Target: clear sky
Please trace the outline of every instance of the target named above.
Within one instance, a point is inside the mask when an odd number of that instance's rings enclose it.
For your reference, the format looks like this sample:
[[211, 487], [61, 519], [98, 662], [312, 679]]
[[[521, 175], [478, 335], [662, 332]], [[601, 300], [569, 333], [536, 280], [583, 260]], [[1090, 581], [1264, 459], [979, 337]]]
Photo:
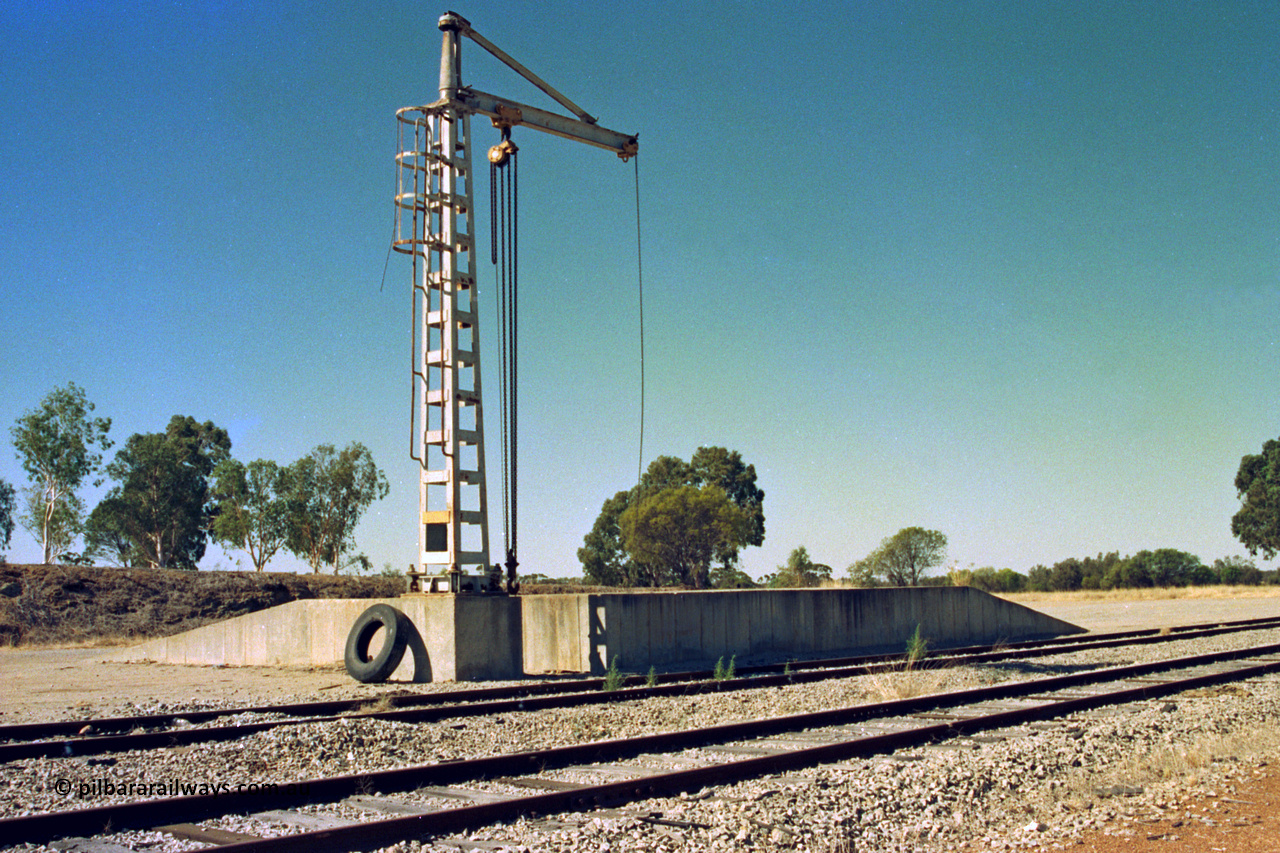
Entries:
[[[1239, 458], [1280, 434], [1280, 7], [1271, 2], [458, 2], [477, 30], [617, 131], [639, 132], [647, 389], [643, 454], [689, 456], [701, 444], [741, 450], [766, 492], [766, 544], [742, 555], [748, 573], [772, 572], [798, 544], [840, 571], [905, 525], [943, 530], [954, 562], [1019, 569], [1101, 551], [1177, 547], [1211, 560], [1244, 551], [1229, 532]], [[174, 413], [226, 426], [237, 458], [291, 462], [319, 443], [366, 443], [393, 486], [358, 529], [358, 550], [402, 570], [416, 554], [416, 465], [408, 459], [409, 269], [396, 255], [382, 283], [392, 220], [396, 108], [436, 100], [441, 8], [416, 3], [46, 2], [0, 4], [0, 379], [0, 478], [22, 482], [6, 428], [54, 387], [74, 380], [112, 421], [117, 447], [132, 433], [161, 431]], [[606, 497], [635, 483], [640, 453], [635, 168], [598, 149], [516, 128], [521, 168], [521, 564], [527, 572], [578, 574], [575, 553]], [[463, 83], [538, 105], [554, 105], [470, 42], [463, 44]], [[482, 252], [482, 345], [493, 342], [492, 277]], [[10, 561], [38, 560], [36, 542], [16, 531]], [[201, 567], [233, 567], [236, 556], [213, 548]], [[486, 384], [496, 389], [496, 350], [484, 348]], [[498, 137], [479, 119], [474, 128], [483, 147]], [[497, 483], [496, 436], [489, 436], [491, 481]], [[488, 232], [488, 204], [480, 203], [478, 233]]]

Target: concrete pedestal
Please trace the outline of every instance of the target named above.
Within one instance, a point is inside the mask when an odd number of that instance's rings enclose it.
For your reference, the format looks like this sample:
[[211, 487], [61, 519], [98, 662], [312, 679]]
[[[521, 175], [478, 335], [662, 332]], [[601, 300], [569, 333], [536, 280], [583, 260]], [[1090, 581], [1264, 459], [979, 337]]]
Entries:
[[418, 630], [426, 653], [426, 672], [409, 673], [414, 669], [422, 670], [421, 650], [410, 639], [410, 652], [392, 678], [419, 681], [464, 681], [520, 679], [523, 674], [522, 647], [522, 610], [519, 598], [499, 595], [447, 594], [433, 593], [406, 596], [387, 602], [407, 615]]

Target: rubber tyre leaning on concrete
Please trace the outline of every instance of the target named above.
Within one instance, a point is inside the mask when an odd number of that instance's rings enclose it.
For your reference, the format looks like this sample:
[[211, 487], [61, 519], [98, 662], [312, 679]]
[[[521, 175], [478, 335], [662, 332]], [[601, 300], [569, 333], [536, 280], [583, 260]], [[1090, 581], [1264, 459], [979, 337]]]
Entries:
[[[380, 683], [386, 681], [402, 662], [408, 639], [408, 619], [402, 612], [387, 604], [376, 604], [365, 610], [356, 620], [347, 638], [344, 659], [347, 672], [355, 679], [363, 683]], [[375, 656], [370, 657], [369, 650], [370, 642], [380, 627], [386, 633], [381, 648]]]

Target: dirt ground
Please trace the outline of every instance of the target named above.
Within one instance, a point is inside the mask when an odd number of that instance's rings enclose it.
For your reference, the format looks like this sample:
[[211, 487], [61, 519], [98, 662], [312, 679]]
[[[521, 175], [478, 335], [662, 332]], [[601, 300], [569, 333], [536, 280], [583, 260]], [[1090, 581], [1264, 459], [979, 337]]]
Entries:
[[351, 679], [341, 666], [311, 668], [182, 666], [170, 664], [103, 662], [103, 649], [89, 648], [61, 649], [17, 649], [0, 647], [0, 682], [5, 686], [0, 695], [0, 724], [85, 718], [107, 714], [154, 712], [161, 705], [182, 709], [207, 702], [245, 706], [330, 699], [369, 697], [415, 685], [363, 685]]
[[1120, 601], [1067, 600], [1027, 601], [1024, 605], [1096, 632], [1111, 632], [1280, 616], [1280, 587], [1252, 588], [1259, 594], [1255, 597], [1225, 598], [1191, 598]]
[[1140, 821], [1109, 826], [1106, 830], [1087, 834], [1078, 845], [1066, 849], [1091, 853], [1265, 853], [1276, 853], [1280, 848], [1280, 775], [1269, 766], [1258, 771], [1254, 781], [1238, 786], [1230, 797], [1191, 797], [1179, 804], [1182, 811], [1191, 815], [1157, 821]]

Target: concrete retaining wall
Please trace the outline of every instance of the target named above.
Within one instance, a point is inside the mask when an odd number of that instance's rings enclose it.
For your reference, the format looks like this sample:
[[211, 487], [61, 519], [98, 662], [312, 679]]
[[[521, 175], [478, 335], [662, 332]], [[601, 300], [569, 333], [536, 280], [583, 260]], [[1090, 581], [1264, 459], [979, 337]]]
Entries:
[[210, 665], [259, 665], [306, 666], [342, 664], [348, 635], [358, 616], [376, 603], [387, 603], [405, 613], [416, 628], [403, 662], [393, 675], [393, 680], [420, 681], [510, 679], [521, 677], [521, 611], [518, 597], [437, 594], [384, 599], [312, 599], [295, 601], [164, 638], [147, 641], [112, 654], [110, 659]]
[[634, 670], [655, 666], [710, 664], [719, 658], [806, 657], [845, 652], [902, 649], [917, 625], [933, 646], [989, 643], [1081, 632], [1085, 629], [969, 587], [916, 587], [912, 588], [756, 590], [522, 596], [524, 619], [524, 669], [526, 673], [571, 672], [603, 673], [616, 657], [621, 668]]
[[[719, 658], [799, 658], [860, 651], [901, 650], [918, 624], [933, 646], [972, 644], [1083, 632], [1079, 627], [973, 588], [924, 588], [757, 590], [506, 596], [431, 594], [380, 600], [403, 611], [418, 629], [393, 680], [418, 681], [509, 679], [553, 672], [603, 673], [615, 658], [623, 669], [708, 665]], [[114, 652], [111, 659], [211, 665], [268, 665], [305, 666], [342, 664], [348, 632], [359, 615], [379, 599], [320, 599], [293, 602]]]

